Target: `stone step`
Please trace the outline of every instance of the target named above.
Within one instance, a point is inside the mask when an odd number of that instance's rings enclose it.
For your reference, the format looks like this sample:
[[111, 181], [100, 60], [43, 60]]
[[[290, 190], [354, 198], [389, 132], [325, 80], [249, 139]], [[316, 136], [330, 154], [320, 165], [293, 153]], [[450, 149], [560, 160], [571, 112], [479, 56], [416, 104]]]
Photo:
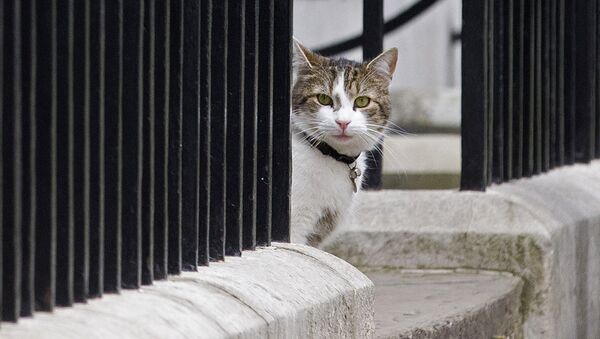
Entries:
[[324, 249], [358, 267], [389, 267], [407, 269], [466, 269], [509, 272], [523, 281], [520, 305], [523, 315], [525, 338], [588, 339], [600, 339], [600, 309], [597, 302], [600, 298], [600, 160], [589, 163], [564, 167], [534, 177], [491, 186], [484, 192], [434, 190], [428, 191], [385, 190], [374, 192], [362, 192], [355, 197], [352, 218], [340, 225], [322, 245]]
[[519, 310], [522, 280], [511, 275], [492, 272], [480, 274], [447, 270], [367, 270], [366, 275], [375, 283], [375, 310], [376, 338], [447, 339], [467, 339], [522, 338], [521, 314]]

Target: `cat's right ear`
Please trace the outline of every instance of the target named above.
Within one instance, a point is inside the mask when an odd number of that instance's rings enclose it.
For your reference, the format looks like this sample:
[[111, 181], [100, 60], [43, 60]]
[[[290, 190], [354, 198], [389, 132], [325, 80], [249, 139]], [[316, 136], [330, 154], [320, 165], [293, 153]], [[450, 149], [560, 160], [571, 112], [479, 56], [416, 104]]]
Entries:
[[309, 49], [304, 46], [295, 38], [293, 38], [293, 63], [295, 68], [299, 66], [305, 66], [309, 68], [313, 68], [314, 66], [323, 64], [325, 58], [313, 52]]

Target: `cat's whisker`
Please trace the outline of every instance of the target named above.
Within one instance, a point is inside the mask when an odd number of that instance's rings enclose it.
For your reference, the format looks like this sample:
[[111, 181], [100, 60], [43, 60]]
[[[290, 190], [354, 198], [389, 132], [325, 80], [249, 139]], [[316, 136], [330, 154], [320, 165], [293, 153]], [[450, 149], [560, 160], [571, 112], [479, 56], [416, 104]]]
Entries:
[[406, 130], [395, 123], [389, 120], [388, 119], [387, 124], [392, 125], [393, 129], [389, 127], [386, 128], [389, 128], [396, 132], [396, 134], [402, 135], [403, 136], [407, 136], [405, 135], [411, 136], [415, 134], [407, 131]]
[[305, 129], [299, 131], [293, 134], [295, 135], [308, 134], [309, 131], [315, 130], [319, 130], [319, 127], [313, 127]]
[[363, 134], [367, 136], [376, 144], [377, 144], [381, 143], [385, 136], [385, 134], [380, 133], [382, 134], [373, 135], [369, 134], [374, 132], [379, 133], [376, 131], [374, 131], [367, 129], [367, 132]]
[[368, 128], [367, 129], [367, 133], [373, 133], [380, 137], [380, 138], [384, 138], [389, 135], [382, 132]]
[[[396, 152], [395, 148], [389, 147], [387, 143], [383, 142], [383, 149], [380, 148], [379, 144], [376, 144], [374, 148], [384, 157], [388, 156], [390, 159], [399, 164], [403, 164], [406, 163], [406, 157]], [[402, 173], [398, 175], [402, 175], [406, 178], [408, 177], [407, 172], [405, 167], [400, 167]], [[369, 137], [373, 140], [375, 140], [375, 137], [367, 133], [365, 135]], [[374, 131], [369, 131], [372, 132]]]
[[368, 124], [368, 123], [364, 125], [370, 128], [382, 129], [384, 134], [386, 132], [390, 133], [387, 135], [403, 135], [410, 134], [401, 130], [396, 129], [386, 126], [379, 125], [373, 124]]

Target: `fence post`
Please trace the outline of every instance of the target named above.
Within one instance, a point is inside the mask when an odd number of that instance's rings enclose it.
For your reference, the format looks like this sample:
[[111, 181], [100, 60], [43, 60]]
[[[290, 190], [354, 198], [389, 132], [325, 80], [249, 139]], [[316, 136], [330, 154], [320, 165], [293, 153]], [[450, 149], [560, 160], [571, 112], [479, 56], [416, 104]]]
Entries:
[[244, 84], [245, 88], [244, 103], [244, 158], [243, 199], [244, 203], [243, 208], [243, 248], [252, 250], [256, 247], [257, 191], [257, 119], [258, 109], [257, 105], [258, 89], [258, 76], [259, 0], [246, 0], [245, 55], [245, 67]]
[[179, 274], [181, 270], [181, 207], [182, 202], [181, 193], [181, 145], [182, 91], [182, 68], [183, 60], [182, 56], [183, 40], [183, 0], [171, 0], [170, 4], [169, 33], [170, 51], [169, 74], [170, 78], [169, 107], [168, 175], [168, 274]]
[[222, 260], [224, 256], [225, 229], [226, 193], [226, 152], [227, 136], [226, 129], [227, 97], [227, 9], [228, 1], [212, 1], [211, 56], [211, 147], [210, 154], [211, 158], [210, 219], [210, 259], [215, 260]]
[[273, 67], [278, 71], [273, 74], [273, 86], [274, 90], [273, 97], [273, 140], [277, 140], [273, 144], [273, 166], [274, 170], [272, 178], [273, 193], [272, 224], [272, 236], [275, 241], [290, 241], [290, 212], [291, 162], [291, 145], [290, 122], [292, 76], [291, 72], [292, 48], [292, 14], [293, 4], [291, 0], [276, 0], [274, 6], [274, 29], [276, 33], [274, 37], [274, 52]]
[[271, 239], [272, 213], [272, 155], [273, 143], [272, 134], [273, 122], [272, 118], [273, 112], [272, 101], [273, 91], [273, 41], [274, 37], [273, 14], [274, 0], [260, 0], [259, 7], [258, 86], [257, 102], [258, 106], [257, 137], [257, 174], [256, 241], [258, 245], [270, 245]]
[[[383, 33], [384, 29], [383, 6], [383, 0], [363, 0], [363, 60], [373, 59], [383, 51]], [[365, 174], [365, 179], [363, 186], [369, 189], [380, 189], [382, 185], [381, 179], [382, 173], [382, 155], [379, 151], [368, 152], [367, 163], [367, 170]], [[383, 146], [381, 142], [375, 147], [383, 151]]]
[[596, 132], [595, 128], [596, 92], [596, 74], [595, 69], [597, 64], [596, 55], [596, 36], [597, 32], [596, 21], [597, 1], [593, 0], [575, 0], [576, 14], [576, 62], [576, 99], [575, 103], [576, 127], [575, 141], [576, 153], [576, 161], [583, 162], [589, 162], [595, 155], [595, 140]]
[[181, 230], [182, 269], [189, 271], [196, 270], [198, 262], [199, 222], [199, 160], [200, 118], [200, 60], [199, 56], [200, 48], [200, 3], [196, 1], [184, 0], [183, 36], [182, 91], [182, 207]]
[[198, 236], [199, 251], [198, 254], [198, 265], [208, 265], [209, 261], [209, 246], [210, 210], [211, 176], [211, 161], [210, 157], [211, 141], [211, 57], [212, 13], [212, 0], [201, 1], [201, 27], [200, 70], [200, 135], [200, 169], [199, 208], [200, 222]]
[[245, 21], [245, 0], [238, 0], [228, 3], [228, 16], [232, 20], [228, 20], [227, 71], [228, 86], [227, 95], [227, 128], [228, 132], [227, 149], [227, 165], [226, 224], [226, 238], [225, 247], [226, 255], [232, 255], [237, 256], [241, 255], [242, 245], [242, 211], [243, 203], [242, 192], [243, 188], [244, 140], [244, 79], [245, 65], [244, 61]]
[[153, 279], [166, 279], [168, 270], [168, 235], [169, 231], [168, 198], [169, 176], [168, 172], [169, 156], [169, 120], [170, 62], [170, 0], [155, 2], [155, 70], [154, 75], [156, 84], [154, 93], [155, 117], [155, 165], [154, 214], [154, 260]]
[[464, 0], [462, 10], [463, 23], [462, 38], [462, 122], [461, 126], [462, 142], [462, 161], [461, 190], [473, 190], [484, 191], [488, 180], [488, 139], [487, 92], [486, 93], [488, 76], [486, 69], [487, 65], [486, 60], [487, 54], [486, 50], [487, 14], [487, 8], [489, 0], [484, 1], [476, 0]]

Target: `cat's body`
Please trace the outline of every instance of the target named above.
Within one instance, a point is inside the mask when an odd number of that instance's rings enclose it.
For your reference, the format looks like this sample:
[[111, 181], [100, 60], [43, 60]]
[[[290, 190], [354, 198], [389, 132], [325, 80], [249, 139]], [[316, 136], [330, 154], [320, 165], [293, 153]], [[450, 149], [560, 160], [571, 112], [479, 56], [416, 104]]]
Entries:
[[[348, 174], [349, 169], [347, 164], [338, 161], [329, 156], [325, 155], [304, 141], [302, 137], [295, 135], [292, 139], [292, 204], [291, 241], [298, 243], [307, 243], [311, 245], [318, 245], [326, 236], [330, 234], [341, 221], [351, 213], [350, 209], [354, 195], [353, 187]], [[364, 174], [365, 168], [364, 154], [356, 160], [356, 165]], [[356, 183], [359, 190], [362, 182], [362, 176], [357, 178]]]
[[329, 59], [315, 54], [295, 41], [292, 124], [294, 133], [292, 141], [292, 192], [291, 241], [316, 246], [335, 229], [337, 225], [350, 215], [353, 199], [360, 189], [365, 169], [365, 152], [374, 148], [381, 138], [390, 113], [389, 86], [395, 68], [397, 53], [395, 49], [389, 50], [368, 63], [359, 63], [343, 59]]

